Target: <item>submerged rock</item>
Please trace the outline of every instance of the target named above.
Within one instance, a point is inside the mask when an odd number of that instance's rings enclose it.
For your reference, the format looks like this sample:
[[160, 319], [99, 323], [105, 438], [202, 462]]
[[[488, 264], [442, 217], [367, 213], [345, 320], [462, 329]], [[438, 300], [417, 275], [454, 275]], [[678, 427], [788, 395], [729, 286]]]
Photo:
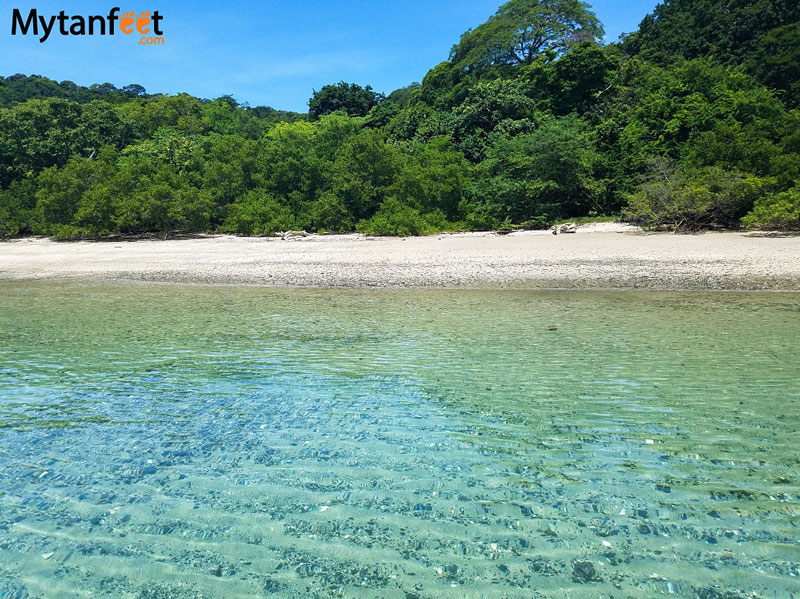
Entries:
[[589, 561], [575, 561], [573, 567], [572, 578], [574, 582], [582, 583], [602, 581], [602, 579], [598, 571], [593, 562]]
[[743, 595], [733, 591], [725, 590], [712, 586], [707, 587], [696, 590], [696, 596], [700, 599], [745, 599]]

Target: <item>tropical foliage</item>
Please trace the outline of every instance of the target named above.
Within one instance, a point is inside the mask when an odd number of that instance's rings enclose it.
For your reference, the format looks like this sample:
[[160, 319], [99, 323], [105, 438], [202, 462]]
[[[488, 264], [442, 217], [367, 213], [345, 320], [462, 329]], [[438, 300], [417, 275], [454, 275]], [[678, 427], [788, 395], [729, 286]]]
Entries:
[[512, 225], [542, 227], [562, 219], [616, 214], [645, 225], [683, 229], [747, 226], [800, 227], [800, 15], [797, 2], [786, 0], [665, 0], [618, 44], [600, 45], [603, 28], [587, 3], [576, 0], [510, 0], [483, 24], [463, 34], [446, 61], [432, 68], [422, 81], [383, 95], [366, 86], [342, 82], [325, 86], [310, 97], [308, 115], [242, 105], [229, 95], [212, 100], [151, 94], [135, 83], [119, 89], [107, 83], [85, 87], [35, 76], [0, 77], [0, 237], [41, 234], [66, 238], [189, 232], [216, 230], [249, 235], [292, 229], [410, 235], [453, 229], [481, 229]]

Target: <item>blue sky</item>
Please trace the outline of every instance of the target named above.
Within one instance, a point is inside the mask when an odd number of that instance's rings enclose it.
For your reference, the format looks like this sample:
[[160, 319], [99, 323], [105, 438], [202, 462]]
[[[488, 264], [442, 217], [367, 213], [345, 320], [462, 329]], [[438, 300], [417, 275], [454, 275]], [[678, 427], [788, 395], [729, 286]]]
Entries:
[[[386, 93], [422, 78], [429, 68], [447, 58], [449, 50], [467, 28], [478, 26], [494, 13], [503, 0], [267, 0], [253, 3], [239, 0], [180, 2], [160, 0], [85, 2], [42, 0], [33, 4], [18, 0], [0, 9], [0, 17], [4, 22], [0, 36], [0, 74], [39, 74], [58, 80], [68, 79], [82, 85], [110, 82], [118, 86], [137, 82], [152, 92], [172, 93], [185, 92], [208, 99], [229, 93], [242, 102], [304, 112], [313, 89], [343, 80], [358, 83]], [[35, 6], [46, 18], [63, 10], [69, 15], [107, 14], [113, 5], [125, 10], [159, 10], [163, 16], [164, 46], [138, 46], [138, 35], [67, 37], [55, 34], [42, 44], [33, 36], [10, 35], [12, 8], [19, 8], [25, 16]], [[606, 41], [615, 41], [621, 33], [635, 30], [645, 14], [653, 10], [657, 0], [597, 0], [592, 7], [606, 28]]]

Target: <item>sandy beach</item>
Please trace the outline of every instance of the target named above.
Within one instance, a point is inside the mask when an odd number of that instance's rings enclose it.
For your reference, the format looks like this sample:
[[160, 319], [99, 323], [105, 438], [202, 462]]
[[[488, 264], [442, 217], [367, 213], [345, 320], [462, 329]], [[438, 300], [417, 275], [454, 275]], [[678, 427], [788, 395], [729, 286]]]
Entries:
[[705, 233], [694, 235], [646, 233], [622, 224], [604, 223], [580, 227], [576, 234], [555, 235], [540, 231], [499, 235], [492, 233], [469, 233], [411, 238], [371, 238], [358, 235], [317, 235], [295, 240], [217, 236], [171, 240], [57, 242], [39, 238], [0, 242], [0, 280], [82, 280], [135, 281], [313, 287], [514, 288], [713, 290], [800, 290], [800, 236], [744, 232]]

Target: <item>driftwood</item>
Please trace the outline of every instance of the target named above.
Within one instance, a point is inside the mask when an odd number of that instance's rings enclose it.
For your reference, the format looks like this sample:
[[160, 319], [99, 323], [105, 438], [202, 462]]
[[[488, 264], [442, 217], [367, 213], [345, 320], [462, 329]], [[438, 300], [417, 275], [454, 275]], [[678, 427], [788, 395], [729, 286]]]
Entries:
[[549, 229], [553, 234], [553, 235], [571, 233], [576, 233], [577, 229], [577, 223], [565, 223], [567, 224], [555, 225]]
[[310, 235], [309, 233], [303, 230], [304, 231], [287, 231], [282, 233], [278, 233], [279, 237], [280, 235], [283, 240], [295, 239], [309, 237]]

